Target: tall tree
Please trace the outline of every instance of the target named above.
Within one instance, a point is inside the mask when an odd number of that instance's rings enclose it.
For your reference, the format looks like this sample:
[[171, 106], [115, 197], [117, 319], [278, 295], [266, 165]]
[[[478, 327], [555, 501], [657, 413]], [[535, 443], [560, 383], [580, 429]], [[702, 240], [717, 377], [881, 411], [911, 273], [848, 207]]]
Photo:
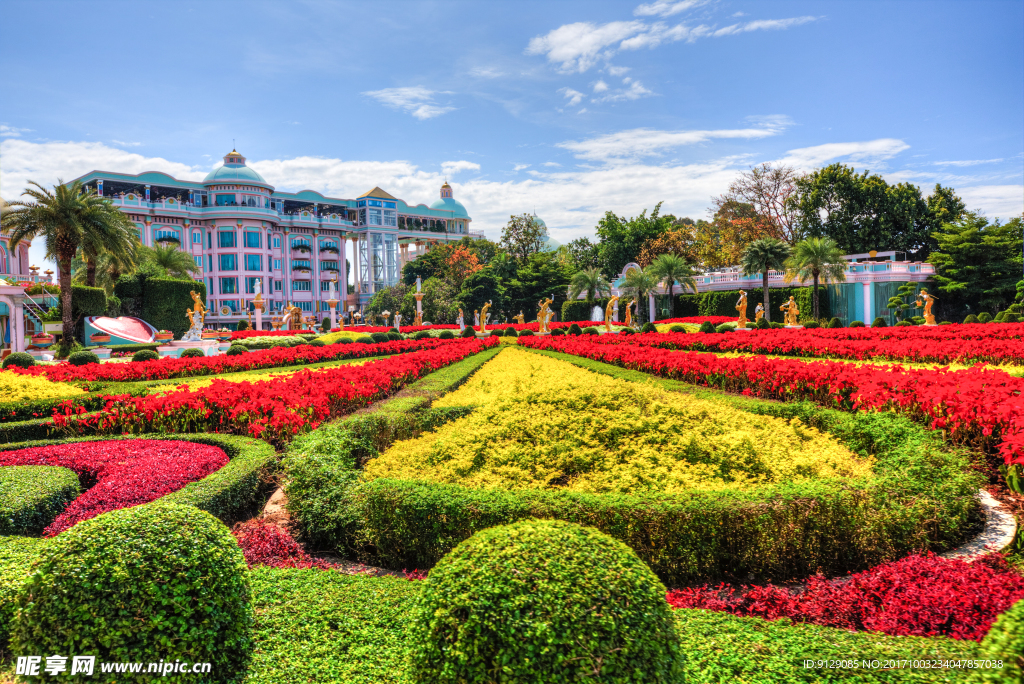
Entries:
[[627, 219], [616, 215], [609, 210], [599, 222], [596, 231], [600, 239], [599, 250], [601, 270], [609, 277], [616, 277], [628, 263], [636, 262], [643, 246], [649, 240], [657, 237], [671, 228], [671, 222], [669, 218], [659, 216], [662, 203], [660, 201], [648, 217], [645, 209], [639, 216]]
[[625, 275], [621, 289], [628, 297], [635, 297], [637, 302], [637, 315], [638, 323], [649, 317], [649, 310], [648, 300], [649, 294], [658, 288], [659, 279], [648, 269], [631, 268]]
[[672, 313], [672, 317], [676, 317], [677, 305], [674, 295], [674, 287], [676, 283], [680, 284], [684, 290], [690, 289], [696, 294], [697, 288], [693, 270], [684, 258], [674, 254], [660, 254], [652, 263], [649, 269], [652, 275], [660, 281], [664, 281], [668, 284], [670, 297], [670, 305]]
[[591, 242], [588, 237], [582, 237], [569, 242], [566, 246], [570, 256], [570, 259], [575, 270], [580, 271], [590, 268], [598, 268], [600, 261], [599, 245]]
[[191, 279], [193, 274], [199, 273], [201, 270], [191, 255], [181, 250], [174, 244], [162, 245], [158, 244], [154, 247], [141, 246], [140, 250], [143, 263], [154, 268], [159, 273], [167, 277], [179, 279]]
[[451, 245], [436, 245], [415, 259], [406, 263], [402, 269], [402, 279], [405, 285], [413, 285], [419, 276], [423, 282], [432, 277], [443, 277], [447, 268], [447, 259], [451, 249]]
[[456, 290], [460, 290], [466, 278], [483, 268], [477, 255], [462, 245], [456, 245], [447, 253], [445, 278], [455, 286]]
[[0, 227], [9, 234], [9, 250], [13, 253], [20, 242], [40, 237], [44, 239], [46, 258], [57, 262], [62, 314], [62, 351], [69, 349], [74, 340], [74, 321], [72, 317], [71, 296], [72, 292], [71, 265], [79, 247], [89, 234], [126, 229], [126, 220], [134, 231], [135, 227], [122, 212], [77, 181], [65, 186], [60, 180], [51, 193], [33, 180], [22, 194], [33, 201], [11, 201], [0, 219]]
[[729, 187], [725, 194], [714, 200], [716, 211], [729, 202], [751, 205], [755, 211], [759, 228], [767, 236], [782, 240], [792, 245], [802, 238], [802, 230], [794, 215], [792, 199], [796, 193], [796, 182], [798, 175], [794, 168], [784, 165], [775, 165], [764, 163], [741, 174]]
[[952, 314], [954, 302], [974, 313], [987, 311], [993, 314], [1003, 309], [1015, 299], [1016, 283], [1020, 280], [1022, 269], [1022, 251], [1024, 245], [1024, 220], [1018, 216], [1004, 224], [989, 222], [987, 218], [969, 211], [959, 222], [944, 225], [935, 235], [940, 250], [929, 254], [928, 261], [936, 267], [935, 279], [939, 285], [938, 289], [952, 300], [944, 303], [943, 310]]
[[490, 301], [495, 320], [500, 312], [507, 310], [506, 288], [490, 269], [486, 268], [471, 275], [466, 279], [458, 296], [459, 307], [463, 307], [468, 326], [473, 320], [473, 311], [482, 308], [483, 304]]
[[526, 213], [516, 216], [510, 216], [510, 220], [502, 230], [501, 244], [520, 264], [525, 263], [529, 256], [542, 250], [547, 239], [547, 232], [543, 225], [537, 222], [534, 216]]
[[842, 258], [843, 253], [832, 238], [820, 238], [810, 237], [799, 242], [793, 247], [791, 255], [785, 262], [787, 283], [795, 280], [802, 282], [810, 278], [813, 283], [813, 314], [815, 319], [819, 319], [819, 297], [818, 290], [819, 282], [832, 283], [845, 281], [845, 270], [848, 263]]
[[575, 301], [581, 293], [586, 293], [586, 300], [588, 304], [593, 305], [594, 300], [611, 291], [611, 285], [598, 268], [590, 268], [578, 272], [573, 275], [569, 285], [569, 298]]
[[[126, 255], [120, 257], [107, 252], [101, 253], [97, 256], [93, 273], [94, 279], [94, 286], [101, 287], [107, 292], [108, 296], [113, 293], [114, 286], [122, 275], [129, 274], [135, 271], [138, 266], [138, 260], [141, 250], [130, 256]], [[79, 250], [72, 262], [73, 282], [82, 285], [87, 285], [88, 270]]]
[[781, 240], [773, 238], [762, 238], [750, 244], [743, 253], [741, 260], [742, 275], [751, 276], [758, 273], [762, 274], [764, 301], [764, 318], [770, 322], [771, 318], [769, 299], [769, 293], [768, 274], [769, 270], [783, 270], [785, 262], [790, 253], [789, 245]]
[[139, 240], [136, 226], [124, 213], [118, 212], [123, 220], [100, 223], [83, 234], [80, 250], [86, 264], [86, 286], [95, 287], [98, 262], [101, 255], [110, 255], [113, 261], [127, 270], [134, 268], [139, 259], [139, 250], [142, 246]]
[[572, 268], [555, 253], [549, 252], [541, 252], [531, 256], [523, 266], [517, 270], [515, 277], [509, 281], [507, 289], [508, 301], [504, 311], [509, 318], [517, 314], [522, 310], [527, 320], [535, 319], [537, 303], [541, 298], [550, 297], [554, 300], [552, 306], [553, 310], [560, 311], [561, 305], [566, 299], [566, 294], [572, 275]]

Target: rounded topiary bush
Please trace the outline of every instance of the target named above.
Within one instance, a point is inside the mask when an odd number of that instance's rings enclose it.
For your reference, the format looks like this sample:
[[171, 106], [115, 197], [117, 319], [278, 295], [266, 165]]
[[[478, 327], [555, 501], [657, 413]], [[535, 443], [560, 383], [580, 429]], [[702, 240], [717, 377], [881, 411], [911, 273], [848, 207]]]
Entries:
[[361, 336], [354, 341], [357, 343], [368, 344], [372, 344], [376, 341], [372, 337], [368, 336]]
[[412, 620], [410, 678], [419, 683], [493, 682], [497, 671], [505, 682], [676, 682], [681, 675], [678, 638], [662, 583], [628, 546], [594, 529], [561, 521], [532, 519], [484, 530], [458, 545], [433, 568], [424, 583]]
[[803, 324], [804, 329], [816, 329], [820, 327], [819, 323], [816, 321], [808, 321]]
[[[550, 331], [550, 336], [564, 336], [566, 333], [563, 328], [555, 328]], [[523, 332], [530, 332], [527, 330], [523, 330], [525, 331], [519, 333], [520, 336], [522, 336]]]
[[566, 334], [571, 335], [581, 335], [582, 331], [581, 327], [576, 323], [572, 323], [566, 331]]
[[590, 326], [582, 330], [582, 333], [586, 335], [599, 335], [598, 331], [596, 327]]
[[992, 322], [993, 318], [992, 315], [987, 312], [982, 312], [977, 318], [979, 323], [985, 323]]
[[389, 341], [400, 341], [405, 338], [399, 333], [397, 332], [388, 331], [386, 334]]
[[248, 350], [245, 346], [239, 345], [231, 345], [225, 353], [226, 355], [231, 356], [244, 354], [248, 352]]
[[414, 336], [414, 340], [423, 340], [431, 337], [429, 331], [424, 330], [417, 332]]
[[657, 328], [654, 323], [648, 322], [643, 325], [641, 329], [641, 333], [646, 333], [657, 332]]
[[[95, 654], [98, 661], [169, 661], [210, 662], [211, 670], [202, 681], [232, 681], [245, 672], [251, 648], [252, 614], [243, 553], [227, 527], [211, 515], [193, 507], [155, 503], [110, 512], [82, 522], [53, 539], [18, 593], [11, 633], [11, 647], [15, 653], [62, 654]], [[117, 681], [150, 681], [153, 676], [144, 674]]]
[[336, 344], [349, 344], [353, 343], [353, 339], [348, 337], [340, 337], [333, 343]]
[[782, 323], [773, 321], [769, 324], [772, 329], [782, 329], [786, 326]]
[[499, 337], [503, 337], [505, 333], [504, 332], [501, 328], [496, 328], [492, 330], [491, 329], [490, 333], [492, 336]]
[[80, 351], [70, 354], [67, 360], [71, 365], [80, 366], [98, 363], [100, 362], [99, 357], [94, 353], [90, 351]]
[[439, 339], [454, 339], [454, 332], [451, 330], [443, 330], [438, 336]]
[[685, 333], [686, 331], [685, 327], [681, 325], [672, 325], [669, 329], [670, 332], [675, 333]]
[[517, 332], [514, 327], [508, 326], [504, 331], [504, 337], [518, 337]]
[[374, 342], [378, 343], [382, 343], [390, 341], [388, 333], [382, 332], [375, 332], [370, 334], [370, 336]]
[[865, 327], [865, 326], [864, 322], [857, 320], [855, 320], [850, 323], [849, 327], [852, 328], [861, 328]]
[[475, 330], [471, 327], [467, 327], [461, 332], [461, 337], [466, 338], [475, 338]]
[[883, 317], [878, 317], [872, 322], [871, 327], [874, 328], [881, 328], [888, 327], [887, 321]]
[[[132, 362], [141, 362], [146, 361], [157, 360], [161, 357], [155, 350], [145, 349], [134, 353], [132, 357]], [[199, 352], [199, 356], [203, 355], [200, 349], [188, 349], [182, 352], [182, 356], [184, 356], [186, 351], [192, 351]]]
[[769, 321], [762, 317], [762, 318], [757, 321], [754, 327], [759, 330], [770, 329], [771, 326]]
[[236, 330], [239, 331], [249, 330], [249, 323], [245, 320], [241, 320], [237, 323]]
[[323, 347], [327, 345], [323, 340], [317, 339], [313, 339], [306, 343], [310, 346], [319, 347]]
[[843, 327], [841, 321], [838, 317], [833, 317], [828, 324], [828, 328], [832, 329], [839, 328]]
[[726, 322], [715, 327], [715, 332], [720, 333], [727, 333], [732, 332], [732, 327], [727, 324]]
[[518, 335], [518, 337], [525, 337], [534, 336], [534, 332], [530, 330], [527, 330], [529, 329], [521, 331]]
[[35, 365], [35, 359], [29, 354], [25, 352], [14, 352], [7, 356], [2, 363], [2, 368], [7, 368], [10, 366], [25, 368], [31, 367]]
[[973, 314], [969, 314], [963, 321], [964, 324], [974, 324], [980, 322], [977, 316]]
[[982, 641], [977, 658], [985, 660], [1000, 660], [1004, 663], [1001, 669], [994, 668], [974, 670], [970, 681], [991, 684], [1016, 684], [1024, 680], [1024, 599], [1017, 602], [997, 618]]
[[399, 330], [395, 327], [391, 327], [385, 332], [388, 334], [400, 334]]
[[907, 320], [902, 320], [897, 322], [894, 326], [895, 327], [913, 327], [913, 323]]
[[714, 325], [708, 321], [705, 321], [700, 324], [699, 332], [707, 334], [718, 332], [717, 331]]
[[182, 351], [180, 358], [196, 358], [205, 357], [205, 353], [201, 349], [197, 348], [189, 348]]
[[329, 318], [324, 318], [321, 323], [321, 332], [327, 333], [330, 331], [331, 327]]
[[628, 328], [622, 328], [619, 332], [619, 334], [628, 335], [629, 335], [635, 334], [635, 331], [631, 328], [626, 327]]

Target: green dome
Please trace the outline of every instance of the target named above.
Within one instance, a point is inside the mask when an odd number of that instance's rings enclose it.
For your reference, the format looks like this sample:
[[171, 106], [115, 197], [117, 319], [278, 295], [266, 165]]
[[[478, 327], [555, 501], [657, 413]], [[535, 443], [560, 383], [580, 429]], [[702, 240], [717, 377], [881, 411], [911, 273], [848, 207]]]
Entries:
[[259, 173], [243, 164], [224, 164], [207, 175], [203, 182], [224, 182], [228, 181], [239, 182], [250, 182], [265, 185], [269, 185]]
[[543, 219], [534, 214], [533, 218], [534, 224], [540, 226], [546, 230], [547, 228], [546, 224]]
[[455, 218], [469, 218], [466, 208], [458, 201], [450, 197], [435, 200], [430, 206], [431, 209], [439, 210], [452, 211]]

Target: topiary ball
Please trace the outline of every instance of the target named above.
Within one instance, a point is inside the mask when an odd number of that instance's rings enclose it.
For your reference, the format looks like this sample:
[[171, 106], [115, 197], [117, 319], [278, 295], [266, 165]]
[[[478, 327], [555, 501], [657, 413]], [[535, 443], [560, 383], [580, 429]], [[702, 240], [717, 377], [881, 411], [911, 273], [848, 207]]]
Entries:
[[475, 338], [475, 333], [474, 329], [470, 327], [467, 327], [462, 331], [461, 336], [463, 338]]
[[438, 336], [439, 339], [446, 339], [444, 340], [454, 339], [454, 334], [452, 330], [443, 330]]
[[499, 337], [503, 337], [504, 335], [504, 331], [499, 328], [497, 328], [490, 331], [491, 336]]
[[[132, 357], [132, 362], [141, 362], [154, 360], [158, 360], [160, 357], [159, 353], [154, 350], [144, 349], [134, 353]], [[184, 351], [195, 351], [202, 355], [201, 349], [188, 349]], [[184, 356], [184, 352], [182, 352], [182, 356]]]
[[630, 335], [635, 334], [635, 331], [631, 328], [624, 328], [619, 331], [620, 336], [621, 335]]
[[330, 323], [330, 319], [324, 318], [321, 323], [321, 328], [322, 332], [326, 333], [330, 331], [331, 327]]
[[[564, 336], [566, 333], [563, 328], [555, 328], [550, 331], [550, 336]], [[524, 332], [528, 332], [528, 329], [523, 331], [519, 333], [521, 337]]]
[[897, 322], [894, 326], [895, 327], [913, 327], [913, 325], [910, 321], [906, 320], [902, 320]]
[[384, 332], [375, 332], [370, 334], [372, 340], [377, 343], [382, 343], [390, 341], [388, 334]]
[[[212, 664], [210, 672], [202, 681], [230, 682], [244, 674], [250, 655], [252, 614], [244, 555], [227, 527], [211, 515], [194, 507], [155, 503], [113, 511], [75, 525], [49, 542], [18, 594], [10, 641], [14, 652], [46, 654], [95, 654], [98, 661], [183, 661]], [[140, 676], [123, 681], [151, 681], [151, 677]]]
[[504, 330], [504, 337], [516, 337], [518, 336], [517, 332], [514, 327], [510, 326]]
[[401, 333], [388, 331], [386, 334], [389, 341], [400, 341], [404, 339]]
[[1024, 599], [1021, 599], [998, 617], [981, 642], [977, 659], [1003, 661], [1002, 669], [988, 668], [980, 668], [973, 671], [970, 681], [991, 684], [1016, 684], [1024, 680]]
[[982, 312], [977, 318], [979, 323], [985, 323], [992, 322], [993, 318], [992, 315], [987, 312]]
[[323, 347], [327, 345], [323, 340], [317, 339], [313, 339], [306, 343], [310, 346], [319, 347]]
[[355, 342], [359, 343], [368, 344], [372, 344], [376, 341], [372, 337], [368, 336], [363, 336], [356, 339]]
[[518, 337], [528, 337], [533, 336], [536, 334], [532, 331], [527, 329], [522, 331], [518, 334]]
[[718, 332], [717, 331], [714, 325], [708, 321], [705, 321], [700, 324], [699, 332], [707, 334]]
[[80, 366], [91, 364], [95, 364], [100, 362], [99, 357], [94, 353], [90, 351], [79, 351], [71, 354], [67, 360], [71, 365]]
[[387, 330], [387, 334], [392, 334], [392, 333], [396, 334], [400, 334], [399, 330], [395, 327], [392, 327]]
[[414, 340], [423, 340], [431, 337], [429, 331], [424, 330], [417, 332], [414, 336]]
[[833, 329], [842, 327], [842, 322], [838, 317], [834, 317], [829, 321], [828, 328]]
[[179, 358], [194, 358], [205, 357], [205, 353], [201, 349], [197, 348], [188, 348], [183, 350]]
[[669, 332], [676, 333], [685, 333], [686, 331], [685, 327], [681, 325], [673, 325], [669, 328]]
[[597, 335], [599, 334], [597, 328], [592, 326], [590, 327], [584, 328], [582, 332], [586, 335]]
[[772, 329], [783, 329], [785, 326], [780, 322], [774, 322], [774, 321], [769, 324]]
[[248, 322], [245, 320], [241, 320], [237, 323], [236, 330], [241, 331], [248, 330], [249, 328]]
[[531, 519], [483, 530], [457, 546], [430, 571], [412, 614], [410, 637], [410, 680], [423, 684], [497, 681], [496, 671], [504, 682], [570, 682], [581, 681], [666, 683], [679, 681], [681, 675], [678, 637], [662, 583], [628, 546], [594, 529], [561, 521]]
[[850, 323], [849, 327], [852, 328], [861, 328], [865, 327], [865, 326], [864, 322], [857, 320], [855, 320]]
[[732, 328], [728, 324], [724, 323], [715, 327], [715, 332], [720, 333], [725, 333], [732, 332]]
[[15, 352], [8, 355], [2, 362], [2, 368], [7, 368], [10, 366], [14, 366], [24, 368], [28, 368], [35, 365], [35, 359], [29, 354], [25, 352]]
[[969, 314], [963, 321], [964, 324], [974, 324], [979, 322], [979, 317], [973, 314]]
[[334, 344], [349, 344], [353, 343], [353, 339], [348, 337], [341, 337], [335, 341]]
[[225, 353], [226, 355], [231, 356], [244, 354], [248, 352], [247, 348], [241, 345], [231, 345]]
[[881, 317], [877, 317], [872, 323], [871, 326], [873, 328], [880, 328], [889, 327], [885, 319]]
[[818, 321], [808, 321], [803, 324], [804, 329], [816, 329], [820, 327]]
[[643, 325], [640, 332], [643, 333], [648, 333], [657, 332], [657, 328], [654, 323], [648, 322]]
[[569, 327], [567, 331], [566, 331], [568, 335], [581, 335], [582, 331], [581, 327], [576, 323], [572, 323]]
[[770, 329], [771, 325], [769, 321], [763, 317], [757, 321], [754, 327], [759, 330]]

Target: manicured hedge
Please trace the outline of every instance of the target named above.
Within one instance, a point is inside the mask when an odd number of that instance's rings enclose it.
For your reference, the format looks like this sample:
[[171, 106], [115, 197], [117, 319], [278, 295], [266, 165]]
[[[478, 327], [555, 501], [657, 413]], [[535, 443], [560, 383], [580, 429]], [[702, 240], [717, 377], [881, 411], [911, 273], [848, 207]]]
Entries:
[[57, 429], [53, 422], [52, 418], [38, 418], [36, 419], [5, 423], [0, 423], [0, 445], [16, 444], [30, 440], [43, 440], [52, 435]]
[[125, 315], [139, 317], [159, 329], [171, 330], [177, 339], [186, 332], [190, 325], [184, 312], [194, 304], [189, 291], [195, 291], [202, 301], [206, 301], [206, 286], [204, 282], [193, 280], [179, 280], [163, 278], [151, 278], [143, 274], [121, 276], [115, 286], [114, 295], [122, 301], [121, 308]]
[[[713, 291], [700, 294], [679, 294], [677, 317], [700, 316], [724, 316], [735, 317], [737, 313], [735, 307], [739, 297], [739, 290]], [[813, 315], [813, 288], [809, 287], [769, 287], [770, 317], [772, 321], [781, 321], [784, 314], [779, 310], [780, 306], [787, 302], [790, 296], [794, 297], [800, 312], [800, 319], [809, 318]], [[763, 287], [747, 290], [748, 318], [752, 319], [757, 303], [763, 303]], [[827, 288], [819, 286], [819, 315], [824, 318], [832, 318]]]
[[104, 316], [106, 312], [106, 294], [104, 289], [77, 285], [72, 285], [72, 319], [76, 321], [75, 336], [80, 341], [84, 340], [84, 331], [85, 327], [84, 318], [90, 316]]
[[46, 466], [10, 466], [0, 468], [0, 535], [25, 534], [38, 534], [72, 501], [78, 496], [80, 490], [78, 478], [74, 472], [66, 468]]
[[16, 536], [0, 536], [0, 663], [8, 662], [12, 656], [8, 647], [11, 625], [15, 610], [14, 600], [30, 571], [32, 565], [39, 557], [42, 551], [53, 540], [34, 537]]
[[609, 301], [609, 298], [601, 298], [588, 303], [586, 300], [568, 300], [563, 303], [561, 309], [561, 322], [582, 321], [591, 321], [591, 317], [594, 306], [599, 306], [603, 313]]

